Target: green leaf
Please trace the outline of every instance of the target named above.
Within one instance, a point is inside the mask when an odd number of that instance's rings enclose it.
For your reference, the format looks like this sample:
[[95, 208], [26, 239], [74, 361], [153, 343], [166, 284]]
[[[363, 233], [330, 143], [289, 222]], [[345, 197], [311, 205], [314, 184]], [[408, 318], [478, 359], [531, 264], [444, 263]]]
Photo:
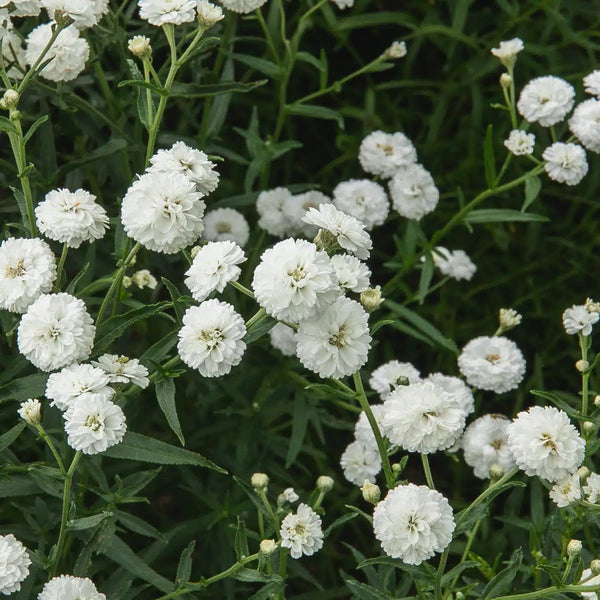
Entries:
[[159, 380], [155, 384], [156, 394], [159, 405], [166, 418], [171, 429], [178, 438], [182, 446], [185, 446], [185, 442], [177, 412], [175, 400], [176, 389], [174, 380], [171, 378]]
[[103, 455], [113, 458], [125, 459], [158, 464], [184, 464], [209, 468], [224, 474], [228, 472], [198, 453], [189, 451], [143, 435], [131, 432], [127, 432], [122, 442], [108, 449]]
[[432, 256], [430, 252], [425, 253], [425, 262], [424, 262], [419, 283], [418, 296], [420, 305], [423, 304], [429, 290], [434, 271], [434, 264]]
[[157, 94], [161, 96], [169, 96], [168, 92], [164, 88], [160, 88], [155, 85], [148, 82], [142, 79], [127, 79], [119, 82], [117, 87], [134, 86], [143, 88], [148, 89]]
[[390, 325], [396, 321], [388, 319], [383, 319], [374, 324], [371, 328], [371, 336], [373, 336], [378, 330], [387, 325]]
[[167, 544], [167, 539], [164, 535], [151, 525], [137, 516], [119, 510], [115, 510], [114, 515], [120, 523], [132, 531], [144, 536], [156, 539]]
[[281, 576], [273, 574], [269, 575], [265, 574], [253, 569], [243, 568], [235, 572], [233, 578], [240, 581], [253, 583], [256, 582], [282, 582]]
[[480, 209], [472, 211], [465, 216], [465, 222], [473, 224], [480, 224], [504, 222], [546, 222], [550, 220], [547, 216], [531, 213], [522, 213], [521, 211], [510, 209]]
[[1, 116], [0, 117], [0, 131], [6, 131], [18, 135], [18, 132], [15, 126], [8, 118]]
[[0, 452], [6, 449], [17, 439], [20, 434], [26, 427], [26, 422], [21, 421], [7, 432], [0, 437]]
[[288, 469], [293, 463], [302, 448], [307, 428], [308, 421], [310, 416], [309, 406], [303, 396], [299, 395], [295, 398], [293, 407], [292, 428], [288, 450], [286, 456], [285, 468]]
[[484, 160], [485, 176], [488, 188], [493, 189], [495, 186], [497, 174], [496, 173], [495, 159], [493, 145], [493, 127], [491, 124], [487, 127], [484, 144]]
[[209, 84], [185, 83], [176, 82], [172, 87], [170, 97], [198, 98], [216, 96], [220, 94], [234, 93], [246, 93], [251, 91], [268, 83], [268, 79], [264, 79], [245, 83], [233, 81], [221, 81], [217, 83]]
[[42, 396], [45, 392], [47, 380], [49, 376], [48, 374], [39, 373], [19, 378], [10, 383], [0, 387], [0, 402], [10, 399], [20, 401], [24, 401], [31, 398], [36, 398]]
[[246, 344], [253, 343], [265, 335], [277, 324], [277, 320], [267, 314], [263, 314], [257, 321], [255, 321], [248, 331], [243, 339]]
[[95, 527], [102, 523], [106, 519], [112, 516], [113, 512], [107, 511], [91, 516], [75, 519], [68, 522], [68, 529], [75, 531], [83, 530]]
[[0, 498], [4, 498], [36, 494], [40, 494], [40, 489], [27, 475], [14, 475], [12, 476], [0, 478]]
[[415, 29], [415, 25], [405, 12], [391, 12], [377, 11], [379, 12], [360, 14], [338, 19], [336, 26], [339, 31], [346, 31], [361, 28], [373, 28], [381, 26], [399, 25], [411, 29]]
[[49, 119], [49, 115], [44, 115], [37, 119], [30, 127], [25, 135], [23, 139], [25, 145], [30, 140], [39, 127]]
[[177, 288], [177, 287], [166, 278], [161, 276], [161, 280], [169, 292], [173, 305], [174, 310], [179, 324], [181, 327], [183, 315], [185, 311], [183, 307], [179, 300], [182, 296], [181, 292]]
[[502, 595], [509, 590], [516, 576], [521, 564], [523, 556], [521, 548], [517, 548], [512, 554], [507, 567], [498, 573], [484, 588], [480, 596], [484, 600], [490, 600]]
[[527, 175], [525, 179], [525, 199], [521, 209], [522, 214], [527, 209], [538, 196], [542, 186], [542, 183], [539, 177], [531, 175]]
[[306, 104], [300, 104], [296, 105], [289, 105], [288, 110], [289, 114], [320, 119], [327, 119], [336, 121], [340, 129], [344, 129], [344, 121], [342, 115], [337, 111], [323, 106]]
[[234, 544], [234, 548], [236, 556], [237, 561], [239, 561], [243, 558], [249, 555], [249, 551], [246, 527], [245, 522], [238, 517], [238, 522], [235, 535]]
[[195, 549], [196, 541], [192, 540], [182, 552], [179, 560], [175, 582], [177, 586], [178, 586], [189, 581], [191, 575], [192, 565], [192, 556]]
[[[278, 580], [269, 582], [264, 586], [257, 592], [251, 596], [248, 600], [271, 600], [277, 597], [280, 592], [284, 589], [285, 585], [285, 581], [281, 578]], [[311, 594], [311, 598], [317, 600], [315, 596]]]
[[359, 515], [356, 513], [349, 513], [338, 518], [325, 530], [323, 532], [324, 537], [327, 537], [335, 529], [341, 525], [357, 517]]
[[394, 600], [395, 597], [387, 594], [367, 584], [354, 580], [346, 580], [345, 583], [353, 592], [357, 593], [359, 598], [362, 600]]
[[264, 59], [254, 56], [236, 53], [234, 53], [232, 58], [258, 71], [263, 73], [269, 77], [275, 79], [281, 75], [281, 68], [276, 64]]

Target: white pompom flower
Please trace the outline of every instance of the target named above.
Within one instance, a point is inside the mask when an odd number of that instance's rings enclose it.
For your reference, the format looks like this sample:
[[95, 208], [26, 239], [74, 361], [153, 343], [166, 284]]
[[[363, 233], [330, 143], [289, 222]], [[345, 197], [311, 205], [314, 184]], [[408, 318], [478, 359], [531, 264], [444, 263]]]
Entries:
[[331, 257], [331, 261], [338, 284], [342, 290], [351, 291], [356, 293], [360, 293], [366, 290], [370, 287], [370, 281], [371, 273], [367, 265], [355, 257], [347, 254], [338, 254]]
[[267, 0], [219, 0], [223, 7], [233, 12], [243, 14], [247, 14], [261, 7], [265, 4]]
[[318, 209], [310, 208], [302, 220], [306, 223], [314, 225], [320, 229], [325, 235], [333, 237], [338, 246], [347, 252], [356, 256], [363, 261], [367, 259], [372, 248], [372, 241], [363, 224], [355, 218], [340, 211], [331, 204], [321, 204]]
[[284, 237], [288, 229], [288, 221], [283, 211], [283, 207], [286, 200], [292, 197], [290, 190], [284, 187], [278, 187], [273, 189], [262, 191], [258, 196], [256, 204], [256, 208], [259, 215], [258, 226], [270, 234], [277, 237]]
[[544, 150], [542, 157], [545, 161], [544, 168], [550, 179], [570, 186], [578, 184], [587, 173], [589, 168], [585, 151], [579, 144], [556, 142]]
[[476, 388], [501, 393], [507, 392], [518, 387], [525, 374], [526, 362], [520, 350], [514, 342], [503, 336], [490, 337], [486, 336], [480, 336], [469, 341], [462, 350], [458, 358], [458, 366], [461, 373], [466, 379], [468, 384]]
[[566, 333], [570, 335], [578, 334], [580, 333], [585, 336], [589, 336], [592, 332], [593, 325], [600, 319], [600, 314], [597, 312], [591, 312], [583, 305], [573, 305], [573, 306], [565, 310], [562, 316], [562, 320]]
[[21, 313], [25, 312], [30, 304], [36, 300], [41, 294], [50, 292], [56, 277], [56, 259], [49, 246], [42, 240], [38, 238], [29, 239], [25, 238], [9, 238], [0, 244], [0, 309], [4, 309], [12, 312]]
[[21, 582], [25, 580], [29, 574], [29, 566], [31, 562], [27, 549], [20, 541], [15, 538], [13, 534], [0, 535], [0, 593], [4, 595], [9, 595], [21, 589]]
[[331, 198], [321, 192], [315, 190], [311, 190], [301, 194], [292, 195], [285, 199], [282, 206], [282, 212], [287, 224], [287, 234], [291, 236], [301, 235], [307, 238], [311, 239], [315, 237], [318, 231], [318, 227], [313, 224], [308, 224], [302, 220], [308, 210], [312, 208], [318, 209], [323, 204], [331, 204]]
[[330, 259], [325, 252], [319, 251], [313, 243], [303, 240], [285, 239], [263, 253], [260, 264], [255, 269], [252, 285], [258, 303], [272, 316], [280, 320], [296, 323], [309, 318], [335, 300], [339, 293]]
[[362, 140], [359, 151], [359, 161], [363, 169], [370, 174], [378, 175], [385, 179], [392, 177], [399, 168], [415, 163], [417, 159], [416, 149], [411, 141], [402, 132], [388, 133], [378, 130], [368, 135]]
[[575, 135], [585, 148], [596, 153], [600, 152], [600, 100], [593, 98], [578, 104], [568, 122], [570, 131]]
[[45, 584], [40, 594], [38, 595], [37, 600], [106, 600], [106, 596], [98, 591], [93, 582], [87, 578], [81, 578], [68, 575], [61, 575], [52, 579]]
[[558, 482], [550, 489], [549, 496], [554, 503], [560, 508], [562, 508], [573, 505], [581, 499], [582, 495], [582, 491], [578, 474], [574, 473], [563, 480]]
[[246, 327], [242, 318], [230, 304], [214, 299], [203, 302], [198, 307], [190, 307], [183, 316], [183, 328], [178, 332], [179, 338], [178, 349], [180, 357], [185, 364], [196, 369], [205, 377], [218, 377], [229, 373], [232, 367], [239, 364], [247, 346], [243, 340], [246, 333]]
[[368, 315], [359, 303], [344, 297], [340, 297], [315, 318], [300, 322], [297, 334], [297, 356], [303, 365], [323, 378], [339, 378], [354, 374], [366, 363], [371, 343], [368, 322]]
[[17, 341], [20, 352], [41, 371], [52, 371], [77, 362], [85, 361], [91, 353], [95, 334], [95, 327], [83, 301], [66, 293], [44, 294], [31, 304], [22, 318], [18, 328]]
[[600, 70], [595, 70], [583, 78], [583, 81], [585, 92], [596, 97], [600, 96]]
[[542, 76], [529, 81], [522, 90], [517, 104], [517, 108], [520, 114], [529, 122], [537, 122], [544, 127], [550, 127], [563, 120], [573, 107], [574, 103], [575, 91], [573, 87], [563, 79], [553, 76]]
[[369, 385], [374, 391], [378, 392], [382, 400], [385, 400], [390, 394], [394, 390], [405, 383], [411, 384], [419, 382], [421, 378], [420, 372], [411, 363], [392, 360], [385, 363], [373, 371], [369, 380]]
[[181, 251], [196, 241], [202, 233], [205, 204], [193, 181], [179, 173], [146, 173], [138, 178], [129, 188], [122, 202], [121, 219], [127, 235], [150, 250], [171, 254]]
[[75, 26], [79, 29], [89, 28], [97, 24], [98, 20], [95, 13], [95, 6], [93, 0], [41, 0], [41, 4], [47, 11], [50, 18], [54, 20], [56, 11], [61, 11], [66, 14], [72, 19]]
[[347, 480], [355, 485], [362, 486], [366, 480], [367, 482], [374, 483], [378, 474], [381, 470], [381, 459], [377, 447], [367, 446], [360, 441], [356, 440], [348, 445], [344, 451], [340, 459], [340, 465]]
[[465, 412], [457, 398], [440, 387], [430, 382], [420, 382], [399, 387], [390, 394], [384, 402], [383, 426], [386, 437], [393, 443], [409, 451], [427, 454], [450, 448], [459, 438], [465, 426]]
[[45, 396], [52, 401], [50, 405], [58, 407], [61, 411], [65, 411], [75, 404], [80, 397], [90, 395], [99, 397], [108, 400], [112, 398], [115, 392], [109, 385], [111, 379], [105, 371], [89, 364], [74, 364], [63, 368], [60, 372], [52, 373], [49, 377], [46, 385]]
[[101, 369], [106, 373], [109, 379], [110, 383], [115, 383], [134, 384], [143, 389], [149, 385], [148, 370], [138, 359], [120, 355], [104, 354], [90, 364]]
[[535, 135], [522, 130], [512, 130], [509, 135], [509, 137], [504, 141], [504, 145], [514, 156], [530, 155], [534, 152], [535, 139]]
[[565, 412], [553, 407], [532, 406], [528, 410], [519, 413], [507, 429], [508, 443], [517, 466], [530, 476], [538, 476], [551, 482], [557, 482], [565, 479], [576, 471], [584, 459], [585, 443]]
[[[59, 34], [49, 50], [45, 55], [43, 62], [46, 63], [40, 73], [41, 78], [56, 82], [73, 80], [82, 72], [89, 57], [90, 49], [87, 41], [81, 37], [77, 28], [74, 24], [62, 30]], [[47, 23], [36, 26], [28, 36], [26, 40], [25, 58], [28, 65], [33, 66], [36, 62], [48, 44], [52, 36], [52, 23]]]
[[249, 238], [250, 232], [249, 226], [243, 214], [234, 209], [228, 208], [218, 208], [207, 213], [204, 218], [204, 229], [203, 238], [209, 241], [233, 241], [241, 247], [245, 246]]
[[173, 144], [169, 150], [162, 149], [157, 151], [155, 155], [150, 159], [150, 165], [147, 170], [148, 173], [182, 174], [195, 184], [196, 190], [204, 195], [208, 195], [217, 189], [219, 182], [219, 173], [215, 170], [216, 164], [209, 160], [205, 153], [189, 146], [181, 141]]
[[[15, 9], [10, 13], [11, 17], [34, 16], [38, 16], [41, 11], [41, 5], [40, 0], [12, 0], [12, 3]], [[11, 2], [8, 0], [3, 0], [0, 4], [0, 6], [6, 6]]]
[[393, 558], [399, 558], [407, 564], [417, 565], [441, 552], [450, 544], [455, 525], [452, 509], [446, 498], [440, 493], [425, 486], [410, 484], [396, 487], [389, 491], [385, 499], [378, 503], [373, 512], [373, 525], [375, 536], [380, 542], [385, 553]]
[[384, 188], [378, 183], [365, 179], [352, 179], [340, 183], [333, 189], [333, 204], [341, 211], [357, 219], [363, 223], [367, 231], [371, 231], [375, 227], [384, 223], [389, 213], [389, 201]]
[[393, 208], [401, 215], [409, 219], [418, 220], [435, 209], [439, 200], [439, 192], [430, 173], [421, 164], [411, 164], [396, 171], [389, 183], [389, 187]]
[[125, 416], [120, 406], [97, 394], [85, 394], [76, 400], [63, 415], [65, 422], [65, 430], [67, 434], [67, 443], [75, 450], [91, 455], [100, 453], [121, 442], [127, 430]]
[[237, 281], [241, 273], [241, 269], [237, 266], [246, 260], [244, 253], [238, 245], [231, 241], [211, 242], [200, 248], [186, 274], [185, 283], [190, 290], [194, 299], [201, 303], [214, 291], [223, 292], [228, 282]]
[[278, 323], [269, 331], [270, 341], [272, 346], [286, 356], [295, 356], [297, 347], [296, 334], [294, 329], [282, 323]]
[[585, 485], [582, 486], [582, 491], [585, 495], [586, 501], [594, 504], [598, 504], [600, 500], [600, 475], [596, 473], [591, 473], [588, 477], [586, 481]]
[[510, 422], [505, 416], [496, 414], [486, 414], [469, 424], [465, 430], [461, 441], [461, 445], [464, 453], [465, 462], [474, 469], [474, 475], [482, 480], [490, 477], [490, 469], [494, 466], [500, 466], [505, 472], [511, 469], [516, 465], [508, 444], [507, 429]]
[[146, 20], [152, 25], [159, 27], [166, 24], [182, 25], [180, 24], [194, 21], [196, 17], [196, 12], [197, 0], [138, 0], [140, 18]]
[[518, 53], [522, 51], [524, 47], [523, 41], [519, 38], [514, 38], [507, 41], [501, 41], [498, 48], [493, 48], [491, 51], [492, 55], [499, 59], [504, 66], [511, 68], [514, 66]]
[[27, 423], [32, 425], [36, 425], [40, 423], [41, 417], [41, 402], [36, 399], [28, 399], [20, 404], [20, 408], [16, 411], [22, 419]]
[[444, 275], [458, 281], [463, 280], [471, 280], [477, 270], [477, 267], [463, 250], [457, 250], [451, 251], [446, 248], [441, 246], [437, 246], [432, 253], [432, 259], [434, 264], [440, 271]]
[[201, 24], [205, 27], [211, 27], [224, 18], [222, 8], [206, 0], [199, 0], [197, 5], [198, 19]]
[[298, 560], [302, 555], [309, 556], [315, 553], [323, 547], [323, 536], [321, 519], [308, 505], [301, 503], [298, 507], [296, 513], [290, 513], [282, 520], [280, 532], [281, 540], [281, 546], [284, 548], [289, 548], [291, 557]]
[[85, 241], [92, 241], [100, 239], [104, 236], [109, 225], [109, 220], [105, 209], [96, 202], [96, 196], [82, 189], [78, 189], [73, 192], [67, 189], [55, 189], [46, 194], [45, 199], [35, 207], [36, 223], [41, 232], [50, 239], [67, 244], [71, 248], [77, 248]]
[[473, 394], [471, 390], [462, 380], [457, 377], [445, 375], [441, 373], [433, 373], [424, 378], [424, 381], [429, 381], [451, 394], [457, 399], [464, 412], [466, 417], [475, 410]]

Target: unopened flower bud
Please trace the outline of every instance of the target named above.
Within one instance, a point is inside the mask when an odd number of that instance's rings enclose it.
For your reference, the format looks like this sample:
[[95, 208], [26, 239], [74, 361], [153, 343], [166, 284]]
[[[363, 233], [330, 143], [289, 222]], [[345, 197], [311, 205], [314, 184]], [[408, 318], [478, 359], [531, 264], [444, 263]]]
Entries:
[[545, 556], [542, 552], [536, 549], [535, 549], [531, 551], [531, 553], [534, 559], [539, 563], [544, 560]]
[[600, 406], [600, 395], [596, 395], [594, 398], [593, 402], [595, 406]]
[[122, 280], [122, 286], [125, 288], [130, 288], [133, 283], [132, 279], [128, 276], [124, 276]]
[[259, 491], [266, 490], [269, 482], [269, 478], [266, 474], [262, 473], [254, 473], [251, 478], [251, 484], [255, 491]]
[[501, 478], [505, 473], [505, 471], [503, 467], [498, 464], [493, 464], [490, 468], [490, 478], [493, 480], [497, 480]]
[[369, 503], [375, 505], [379, 502], [381, 496], [381, 492], [379, 486], [373, 484], [366, 480], [361, 488], [362, 495], [364, 500]]
[[391, 466], [392, 472], [397, 476], [402, 470], [402, 466], [398, 463], [393, 463]]
[[404, 41], [399, 42], [395, 40], [388, 49], [384, 53], [384, 59], [390, 59], [395, 60], [403, 58], [407, 53], [407, 49], [406, 45]]
[[150, 40], [147, 36], [137, 35], [128, 40], [128, 48], [131, 53], [135, 56], [141, 59], [147, 58], [151, 56], [152, 50], [150, 44]]
[[576, 369], [580, 372], [583, 373], [587, 371], [589, 369], [590, 365], [588, 361], [586, 360], [580, 359], [582, 360], [578, 360], [575, 364]]
[[582, 541], [575, 539], [571, 539], [567, 546], [567, 555], [570, 557], [574, 557], [578, 556], [581, 552], [582, 548]]
[[40, 423], [41, 417], [41, 404], [39, 400], [35, 399], [29, 399], [26, 401], [21, 403], [19, 408], [17, 412], [22, 419], [27, 423], [31, 425], [36, 425]]
[[501, 330], [504, 332], [508, 331], [519, 325], [521, 323], [522, 317], [518, 312], [513, 309], [509, 309], [501, 308], [499, 311], [499, 322]]
[[320, 229], [317, 234], [313, 241], [313, 243], [317, 246], [318, 250], [324, 251], [331, 256], [337, 252], [340, 248], [338, 243], [337, 238], [332, 232], [326, 230]]
[[17, 108], [19, 100], [19, 96], [18, 92], [12, 89], [7, 89], [0, 100], [0, 108], [7, 110], [13, 110]]
[[577, 471], [580, 481], [584, 482], [589, 476], [591, 472], [589, 468], [585, 466], [581, 466]]
[[595, 430], [595, 424], [589, 421], [585, 421], [582, 426], [583, 430], [586, 434], [590, 434], [594, 432]]
[[263, 539], [260, 543], [260, 552], [263, 556], [268, 557], [274, 554], [277, 548], [276, 542], [272, 539]]
[[507, 73], [503, 73], [500, 78], [500, 83], [502, 87], [506, 89], [510, 87], [512, 83], [512, 77]]
[[378, 309], [384, 300], [381, 294], [381, 286], [377, 286], [374, 288], [370, 288], [364, 291], [360, 295], [360, 301], [365, 310], [370, 313]]
[[330, 476], [323, 475], [318, 478], [316, 482], [316, 486], [317, 490], [323, 493], [328, 493], [332, 489], [334, 485], [334, 481]]
[[192, 247], [190, 254], [191, 258], [194, 259], [200, 250], [201, 248], [202, 247], [197, 245], [197, 246]]
[[465, 596], [461, 591], [457, 591], [455, 595], [455, 600], [465, 600]]
[[600, 574], [600, 561], [599, 559], [595, 559], [591, 561], [590, 565], [590, 569], [593, 575], [597, 575]]
[[197, 5], [198, 21], [202, 28], [208, 29], [225, 17], [221, 8], [206, 0], [199, 0]]

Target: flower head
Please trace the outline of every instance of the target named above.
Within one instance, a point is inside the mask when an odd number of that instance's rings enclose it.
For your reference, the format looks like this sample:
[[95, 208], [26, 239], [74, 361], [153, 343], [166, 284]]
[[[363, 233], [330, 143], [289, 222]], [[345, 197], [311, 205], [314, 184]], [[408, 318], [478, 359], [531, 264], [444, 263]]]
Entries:
[[504, 145], [512, 154], [517, 156], [524, 155], [530, 155], [534, 152], [535, 135], [522, 130], [515, 130], [517, 129], [511, 131], [508, 138], [504, 141]]
[[466, 417], [475, 410], [473, 394], [471, 390], [462, 380], [457, 377], [450, 376], [439, 373], [434, 373], [427, 376], [423, 381], [428, 381], [436, 385], [452, 395], [456, 398], [464, 412]]
[[198, 19], [203, 26], [207, 28], [211, 27], [224, 18], [223, 10], [218, 6], [206, 0], [199, 0], [197, 6]]
[[378, 392], [382, 400], [385, 400], [393, 390], [402, 385], [415, 383], [421, 380], [420, 372], [411, 363], [405, 362], [400, 362], [396, 360], [391, 360], [377, 368], [373, 371], [369, 380], [369, 385], [374, 391]]
[[35, 399], [28, 399], [20, 404], [20, 407], [17, 412], [22, 419], [27, 423], [33, 425], [39, 424], [41, 419], [41, 404], [39, 400]]
[[[362, 410], [356, 422], [354, 431], [355, 439], [363, 444], [363, 446], [370, 448], [377, 451], [377, 445], [375, 436], [367, 417], [366, 413]], [[384, 427], [385, 409], [383, 404], [375, 404], [370, 407], [376, 422], [379, 428], [380, 432], [384, 432]]]
[[104, 354], [91, 363], [93, 366], [103, 370], [108, 377], [110, 383], [117, 383], [134, 384], [143, 389], [149, 385], [148, 370], [138, 359], [120, 355]]
[[286, 356], [295, 356], [297, 347], [296, 334], [294, 329], [282, 323], [277, 323], [269, 332], [271, 345]]
[[498, 48], [493, 48], [491, 51], [492, 55], [499, 59], [506, 68], [509, 69], [513, 67], [517, 58], [517, 54], [523, 50], [524, 46], [523, 42], [520, 38], [516, 38], [506, 41], [501, 41]]
[[439, 192], [431, 175], [422, 165], [414, 163], [398, 169], [389, 183], [389, 187], [393, 208], [401, 215], [409, 219], [418, 220], [435, 209], [439, 200]]
[[115, 391], [109, 386], [110, 378], [107, 373], [100, 368], [87, 364], [74, 364], [64, 368], [60, 371], [49, 376], [46, 386], [45, 396], [52, 401], [51, 406], [57, 406], [61, 411], [65, 411], [72, 406], [80, 397], [89, 395], [96, 396], [109, 400], [113, 397]]
[[310, 556], [322, 548], [323, 544], [323, 535], [321, 523], [321, 519], [310, 507], [303, 503], [298, 506], [296, 513], [289, 513], [282, 521], [280, 530], [281, 540], [281, 546], [290, 549], [290, 554], [293, 558], [298, 559], [303, 555]]
[[97, 24], [98, 19], [94, 9], [95, 7], [93, 0], [41, 0], [41, 4], [47, 11], [50, 18], [55, 20], [55, 11], [61, 11], [67, 15], [72, 19], [75, 26], [79, 29], [91, 27]]
[[61, 575], [52, 579], [45, 584], [37, 599], [38, 600], [106, 600], [106, 596], [98, 591], [93, 582], [87, 578], [81, 578], [68, 575]]
[[578, 104], [568, 122], [570, 131], [575, 135], [585, 148], [596, 153], [600, 152], [600, 100], [593, 98]]
[[259, 8], [265, 4], [267, 0], [220, 0], [223, 7], [233, 12], [244, 14], [247, 14]]
[[342, 290], [360, 293], [368, 289], [370, 285], [370, 279], [371, 273], [366, 264], [355, 257], [347, 254], [338, 254], [331, 257], [331, 263], [333, 267], [338, 284]]
[[600, 70], [595, 70], [583, 78], [583, 81], [585, 88], [586, 93], [596, 96], [600, 96]]
[[400, 131], [392, 134], [377, 130], [366, 136], [361, 143], [359, 153], [359, 160], [362, 167], [365, 171], [374, 175], [378, 175], [385, 179], [392, 177], [400, 167], [404, 167], [417, 162], [416, 149], [410, 140]]
[[317, 209], [323, 204], [331, 204], [331, 198], [321, 192], [315, 190], [311, 190], [301, 194], [291, 195], [283, 201], [282, 211], [286, 224], [286, 230], [288, 235], [293, 236], [301, 235], [310, 239], [314, 238], [318, 232], [318, 226], [304, 222], [303, 218], [308, 210], [312, 208]]
[[585, 150], [579, 145], [572, 143], [567, 143], [555, 142], [544, 150], [542, 157], [546, 162], [544, 168], [550, 178], [555, 181], [569, 185], [575, 185], [579, 183], [588, 172], [588, 165]]
[[600, 475], [596, 473], [591, 473], [588, 477], [585, 484], [582, 488], [586, 501], [594, 504], [598, 504], [600, 500]]
[[140, 18], [146, 20], [151, 24], [158, 27], [168, 23], [176, 25], [194, 21], [196, 17], [196, 12], [197, 0], [138, 0]]
[[333, 191], [333, 204], [339, 210], [357, 219], [363, 223], [367, 231], [371, 231], [376, 226], [383, 224], [389, 213], [389, 203], [387, 195], [383, 187], [379, 184], [366, 179], [352, 179], [338, 184]]
[[434, 264], [440, 271], [443, 275], [458, 280], [470, 280], [478, 269], [469, 257], [463, 250], [457, 250], [451, 251], [446, 248], [441, 246], [437, 246], [432, 253], [432, 259]]
[[204, 218], [204, 231], [203, 236], [205, 240], [218, 242], [227, 241], [234, 242], [243, 248], [248, 240], [250, 232], [249, 226], [244, 216], [239, 211], [229, 208], [218, 208], [207, 213]]
[[366, 446], [360, 441], [356, 440], [347, 446], [340, 459], [340, 464], [346, 479], [355, 485], [361, 486], [367, 481], [373, 484], [377, 475], [381, 469], [381, 459], [377, 447]]
[[585, 336], [589, 336], [592, 332], [592, 327], [600, 318], [600, 314], [597, 312], [591, 312], [583, 305], [574, 305], [563, 312], [562, 319], [566, 333], [572, 335], [580, 333]]
[[291, 191], [284, 187], [278, 187], [270, 190], [262, 191], [258, 196], [256, 206], [259, 217], [258, 224], [260, 228], [277, 237], [283, 237], [286, 233], [288, 229], [288, 220], [286, 215], [283, 210], [286, 200], [292, 197]]
[[542, 76], [529, 81], [522, 90], [517, 104], [517, 108], [520, 114], [529, 122], [537, 122], [544, 127], [549, 127], [563, 120], [573, 107], [575, 92], [573, 87], [563, 79], [553, 76]]
[[549, 495], [553, 502], [560, 508], [572, 505], [581, 499], [582, 495], [582, 491], [578, 474], [574, 473], [563, 480], [555, 484], [550, 490]]
[[9, 595], [21, 589], [21, 582], [29, 575], [29, 566], [31, 562], [28, 552], [24, 545], [11, 534], [6, 535], [0, 535], [0, 593], [4, 595]]

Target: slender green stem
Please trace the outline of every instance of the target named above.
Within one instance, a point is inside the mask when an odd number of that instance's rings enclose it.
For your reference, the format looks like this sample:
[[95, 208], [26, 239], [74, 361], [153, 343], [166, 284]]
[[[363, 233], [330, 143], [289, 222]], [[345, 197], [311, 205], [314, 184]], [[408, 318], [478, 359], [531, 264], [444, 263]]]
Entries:
[[500, 171], [497, 176], [494, 184], [494, 188], [498, 186], [510, 164], [513, 155], [509, 152], [506, 157]]
[[68, 253], [68, 245], [64, 242], [57, 269], [57, 273], [54, 288], [56, 292], [60, 291], [61, 287], [61, 281], [63, 273], [64, 268], [64, 264]]
[[301, 17], [300, 22], [305, 21], [316, 11], [326, 4], [329, 0], [319, 0], [319, 2], [312, 7]]
[[315, 502], [312, 507], [315, 511], [320, 507], [323, 500], [325, 496], [325, 492], [321, 491], [319, 491], [319, 493], [317, 497]]
[[48, 446], [54, 457], [63, 476], [66, 476], [66, 470], [63, 462], [54, 444], [49, 436], [41, 424], [41, 422], [35, 426], [40, 436]]
[[563, 585], [566, 584], [567, 579], [570, 573], [573, 563], [575, 557], [572, 555], [568, 555], [567, 559], [567, 563], [564, 570], [563, 574], [561, 578], [561, 582]]
[[255, 299], [255, 297], [251, 290], [250, 290], [242, 284], [236, 281], [232, 281], [231, 280], [230, 285], [235, 288], [241, 292], [245, 295], [253, 299]]
[[[482, 520], [478, 519], [475, 523], [469, 534], [465, 547], [461, 557], [460, 563], [463, 563], [467, 559], [473, 543], [480, 526]], [[455, 587], [460, 577], [460, 572], [454, 578], [450, 586], [444, 595], [444, 598], [448, 598], [452, 591]]]
[[546, 597], [550, 597], [558, 593], [564, 594], [567, 593], [595, 592], [600, 591], [600, 585], [590, 585], [581, 584], [577, 585], [569, 585], [561, 587], [557, 586], [539, 589], [531, 592], [497, 597], [495, 600], [535, 600]]
[[442, 579], [445, 569], [447, 561], [449, 550], [449, 545], [444, 551], [441, 556], [439, 565], [436, 574], [434, 582], [434, 592], [436, 600], [443, 600], [442, 589]]
[[[587, 416], [589, 399], [589, 382], [590, 370], [587, 370], [582, 373], [582, 401], [581, 408], [582, 420]], [[588, 362], [588, 354], [590, 338], [579, 333], [578, 335], [581, 352], [581, 360]]]
[[263, 31], [268, 46], [273, 58], [277, 64], [280, 64], [280, 57], [275, 46], [274, 42], [268, 27], [261, 12], [259, 7], [255, 12], [255, 13]]
[[72, 480], [78, 464], [82, 455], [80, 450], [74, 456], [68, 471], [65, 476], [63, 494], [62, 511], [59, 535], [54, 555], [53, 563], [49, 573], [49, 580], [55, 575], [59, 566], [66, 537], [67, 525], [71, 496]]
[[265, 489], [257, 491], [257, 492], [263, 503], [272, 522], [273, 527], [275, 533], [279, 534], [279, 523], [277, 517], [273, 511], [270, 503], [267, 498]]
[[[287, 567], [287, 563], [288, 549], [280, 547], [279, 575], [285, 582], [286, 576]], [[285, 600], [285, 590], [283, 590], [277, 595], [278, 600]]]
[[[153, 113], [152, 90], [148, 88], [146, 90], [146, 109], [147, 113], [148, 123], [152, 123], [154, 117]], [[150, 83], [151, 67], [150, 59], [148, 56], [144, 56], [142, 60], [143, 67], [144, 73], [144, 78], [146, 83]]]
[[355, 386], [358, 400], [362, 409], [365, 413], [375, 437], [381, 460], [387, 487], [390, 489], [394, 486], [395, 478], [392, 471], [386, 446], [375, 418], [368, 402], [361, 379], [360, 372], [357, 371], [353, 376]]
[[435, 489], [435, 485], [433, 480], [430, 466], [427, 454], [421, 454], [421, 458], [426, 479], [428, 485], [431, 489]]
[[265, 309], [261, 307], [246, 323], [246, 329], [248, 330], [266, 314], [266, 313]]

